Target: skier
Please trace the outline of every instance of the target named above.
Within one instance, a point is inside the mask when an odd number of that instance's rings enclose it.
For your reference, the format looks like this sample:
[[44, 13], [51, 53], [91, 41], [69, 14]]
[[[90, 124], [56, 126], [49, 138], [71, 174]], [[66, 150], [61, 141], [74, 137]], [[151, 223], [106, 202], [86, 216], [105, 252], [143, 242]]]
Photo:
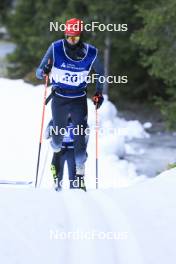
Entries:
[[[73, 127], [74, 129], [71, 119], [70, 115], [68, 119], [68, 124], [66, 128], [66, 132], [63, 138], [62, 144], [61, 151], [57, 153], [53, 153], [53, 156], [51, 164], [51, 172], [56, 186], [56, 190], [59, 191], [62, 189], [62, 184], [64, 169], [65, 162], [67, 162], [68, 166], [68, 170], [70, 186], [71, 189], [75, 188], [79, 188], [84, 190], [85, 191], [87, 190], [86, 189], [83, 177], [77, 178], [76, 177], [76, 167], [74, 153], [74, 148], [73, 141], [74, 143]], [[48, 139], [51, 137], [53, 124], [53, 120], [51, 120], [48, 125], [45, 132], [45, 138]], [[88, 141], [88, 137], [86, 137], [86, 145]]]
[[[97, 77], [103, 75], [103, 67], [100, 61], [97, 49], [93, 46], [82, 41], [82, 21], [75, 18], [66, 21], [65, 38], [54, 42], [52, 44], [48, 49], [40, 64], [40, 65], [36, 71], [36, 78], [43, 79], [45, 75], [49, 75], [52, 86], [54, 91], [51, 104], [52, 114], [53, 126], [59, 133], [53, 133], [51, 143], [54, 152], [60, 152], [62, 143], [63, 136], [60, 132], [62, 128], [66, 128], [67, 124], [68, 115], [71, 114], [71, 117], [74, 127], [83, 128], [83, 133], [79, 133], [78, 135], [74, 135], [74, 150], [76, 166], [76, 176], [84, 176], [85, 172], [86, 150], [85, 130], [87, 126], [87, 92], [86, 88], [87, 84], [86, 79], [91, 69], [95, 70]], [[96, 90], [93, 101], [98, 109], [104, 101], [102, 93], [103, 88], [103, 84], [97, 80], [96, 85]]]

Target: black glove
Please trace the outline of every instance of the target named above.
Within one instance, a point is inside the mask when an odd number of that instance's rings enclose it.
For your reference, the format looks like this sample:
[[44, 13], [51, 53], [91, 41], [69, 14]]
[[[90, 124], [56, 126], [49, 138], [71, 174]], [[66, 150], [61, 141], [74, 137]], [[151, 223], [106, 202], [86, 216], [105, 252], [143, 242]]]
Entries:
[[104, 100], [104, 98], [100, 92], [96, 92], [92, 99], [93, 99], [93, 102], [95, 106], [96, 104], [96, 109], [99, 109], [102, 104]]
[[50, 73], [52, 66], [52, 64], [48, 63], [50, 64], [45, 65], [43, 68], [43, 70], [44, 74], [48, 75]]

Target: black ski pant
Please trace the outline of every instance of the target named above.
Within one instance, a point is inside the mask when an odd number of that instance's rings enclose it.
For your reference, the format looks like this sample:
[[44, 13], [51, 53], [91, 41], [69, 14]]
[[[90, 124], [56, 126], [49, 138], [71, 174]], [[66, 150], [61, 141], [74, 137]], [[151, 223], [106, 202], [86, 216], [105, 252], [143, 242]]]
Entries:
[[56, 172], [58, 179], [58, 188], [62, 188], [63, 176], [64, 172], [64, 168], [65, 162], [67, 162], [68, 168], [68, 174], [69, 178], [70, 188], [74, 188], [74, 182], [76, 179], [76, 167], [74, 153], [74, 149], [72, 148], [66, 148], [61, 150], [61, 153], [55, 153], [53, 154], [52, 165], [54, 165], [56, 170]]
[[68, 123], [68, 117], [69, 113], [71, 116], [71, 118], [74, 128], [74, 150], [76, 167], [84, 164], [86, 160], [86, 146], [87, 148], [85, 130], [87, 127], [87, 97], [86, 95], [82, 97], [74, 98], [68, 98], [59, 96], [55, 94], [52, 99], [51, 108], [52, 108], [53, 130], [56, 133], [52, 133], [52, 138], [53, 144], [57, 147], [61, 147], [64, 134], [63, 134], [65, 130]]

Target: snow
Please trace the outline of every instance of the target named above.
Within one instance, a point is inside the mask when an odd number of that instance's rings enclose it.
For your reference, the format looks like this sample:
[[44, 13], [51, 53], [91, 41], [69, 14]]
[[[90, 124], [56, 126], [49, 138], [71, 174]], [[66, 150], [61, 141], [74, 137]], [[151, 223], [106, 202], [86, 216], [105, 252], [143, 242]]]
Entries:
[[[15, 47], [15, 44], [5, 41], [2, 41], [1, 39], [0, 44], [0, 59], [5, 59], [6, 56], [14, 51]], [[1, 29], [3, 28], [0, 28], [0, 35], [3, 34], [7, 33], [4, 31], [2, 33]], [[2, 66], [3, 68], [3, 65]]]
[[[21, 264], [41, 263], [46, 264], [64, 263], [73, 264], [82, 263], [87, 264], [108, 263], [113, 264], [117, 263], [124, 264], [149, 264], [164, 263], [174, 264], [176, 256], [175, 249], [176, 236], [175, 225], [176, 220], [175, 177], [176, 169], [172, 169], [153, 179], [126, 188], [103, 190], [91, 190], [87, 193], [77, 190], [68, 190], [58, 193], [52, 190], [40, 189], [17, 189], [1, 188], [0, 197], [1, 218], [0, 223], [0, 232], [1, 236], [0, 249], [0, 253], [1, 263], [12, 264], [16, 263]], [[108, 236], [109, 232], [116, 235], [114, 238]]]
[[[0, 114], [2, 126], [0, 142], [1, 148], [0, 158], [1, 162], [0, 179], [17, 180], [35, 180], [36, 163], [37, 159], [39, 139], [43, 98], [44, 89], [43, 85], [35, 86], [26, 83], [22, 80], [9, 80], [4, 78], [0, 78], [0, 89], [1, 95]], [[118, 117], [118, 111], [105, 95], [105, 101], [98, 112], [99, 126], [99, 176], [99, 186], [105, 188], [127, 186], [142, 178], [137, 177], [135, 165], [125, 160], [119, 160], [125, 157], [125, 153], [128, 148], [128, 143], [124, 143], [129, 139], [146, 137], [150, 136], [146, 132], [142, 124], [137, 121], [127, 121]], [[89, 157], [87, 162], [86, 173], [90, 177], [86, 177], [86, 183], [89, 188], [95, 188], [95, 109], [90, 99], [88, 101], [89, 113], [88, 122], [91, 129], [88, 150]], [[52, 186], [52, 179], [50, 175], [49, 165], [52, 157], [52, 152], [48, 145], [48, 141], [43, 140], [41, 158], [41, 163], [39, 176], [42, 187], [49, 188]], [[46, 106], [45, 128], [51, 117], [50, 104]], [[67, 187], [67, 183], [63, 186]]]
[[[91, 130], [88, 152], [89, 156], [86, 167], [86, 184], [89, 189], [86, 193], [80, 190], [67, 190], [67, 180], [63, 192], [55, 192], [52, 188], [52, 180], [49, 169], [52, 152], [47, 141], [43, 141], [41, 157], [41, 166], [39, 176], [39, 187], [35, 190], [33, 186], [0, 186], [0, 206], [1, 210], [0, 227], [0, 256], [1, 262], [6, 264], [57, 263], [76, 264], [80, 263], [89, 264], [101, 263], [120, 264], [163, 264], [167, 263], [174, 264], [176, 259], [175, 246], [176, 198], [175, 200], [176, 169], [166, 171], [154, 179], [150, 179], [137, 175], [135, 166], [124, 159], [126, 150], [134, 152], [128, 145], [128, 141], [134, 138], [149, 137], [143, 125], [137, 121], [127, 121], [118, 117], [118, 111], [106, 96], [104, 105], [98, 112], [100, 129], [115, 128], [116, 132], [101, 133], [99, 137], [99, 170], [99, 190], [95, 190], [95, 131]], [[0, 111], [1, 122], [0, 153], [0, 180], [35, 180], [36, 163], [38, 148], [43, 95], [43, 85], [35, 87], [20, 80], [14, 81], [0, 78], [0, 85], [1, 98]], [[89, 124], [91, 128], [95, 125], [95, 111], [91, 101], [89, 99]], [[46, 116], [45, 127], [51, 116], [49, 104], [46, 110]]]
[[146, 129], [150, 129], [152, 127], [152, 123], [150, 122], [145, 122], [143, 125], [144, 128]]

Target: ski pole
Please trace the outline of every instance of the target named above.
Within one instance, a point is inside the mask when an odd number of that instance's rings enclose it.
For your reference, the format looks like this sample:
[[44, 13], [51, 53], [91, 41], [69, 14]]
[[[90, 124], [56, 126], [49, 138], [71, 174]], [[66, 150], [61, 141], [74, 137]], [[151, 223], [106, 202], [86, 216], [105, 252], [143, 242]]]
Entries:
[[35, 188], [37, 187], [38, 177], [39, 170], [40, 160], [41, 147], [42, 143], [43, 133], [44, 120], [45, 116], [45, 112], [46, 100], [47, 95], [48, 79], [48, 75], [46, 75], [45, 80], [45, 87], [44, 94], [43, 103], [42, 118], [41, 123], [40, 138], [39, 142], [38, 155], [37, 163], [36, 174], [35, 184]]
[[96, 189], [98, 189], [98, 131], [99, 133], [98, 128], [98, 105], [96, 102], [96, 109], [95, 107], [96, 117]]
[[37, 184], [38, 187], [40, 187], [43, 180], [46, 169], [48, 155], [49, 153], [49, 145], [48, 143], [46, 153], [44, 159], [44, 163], [43, 167], [41, 171], [41, 175], [40, 179]]

